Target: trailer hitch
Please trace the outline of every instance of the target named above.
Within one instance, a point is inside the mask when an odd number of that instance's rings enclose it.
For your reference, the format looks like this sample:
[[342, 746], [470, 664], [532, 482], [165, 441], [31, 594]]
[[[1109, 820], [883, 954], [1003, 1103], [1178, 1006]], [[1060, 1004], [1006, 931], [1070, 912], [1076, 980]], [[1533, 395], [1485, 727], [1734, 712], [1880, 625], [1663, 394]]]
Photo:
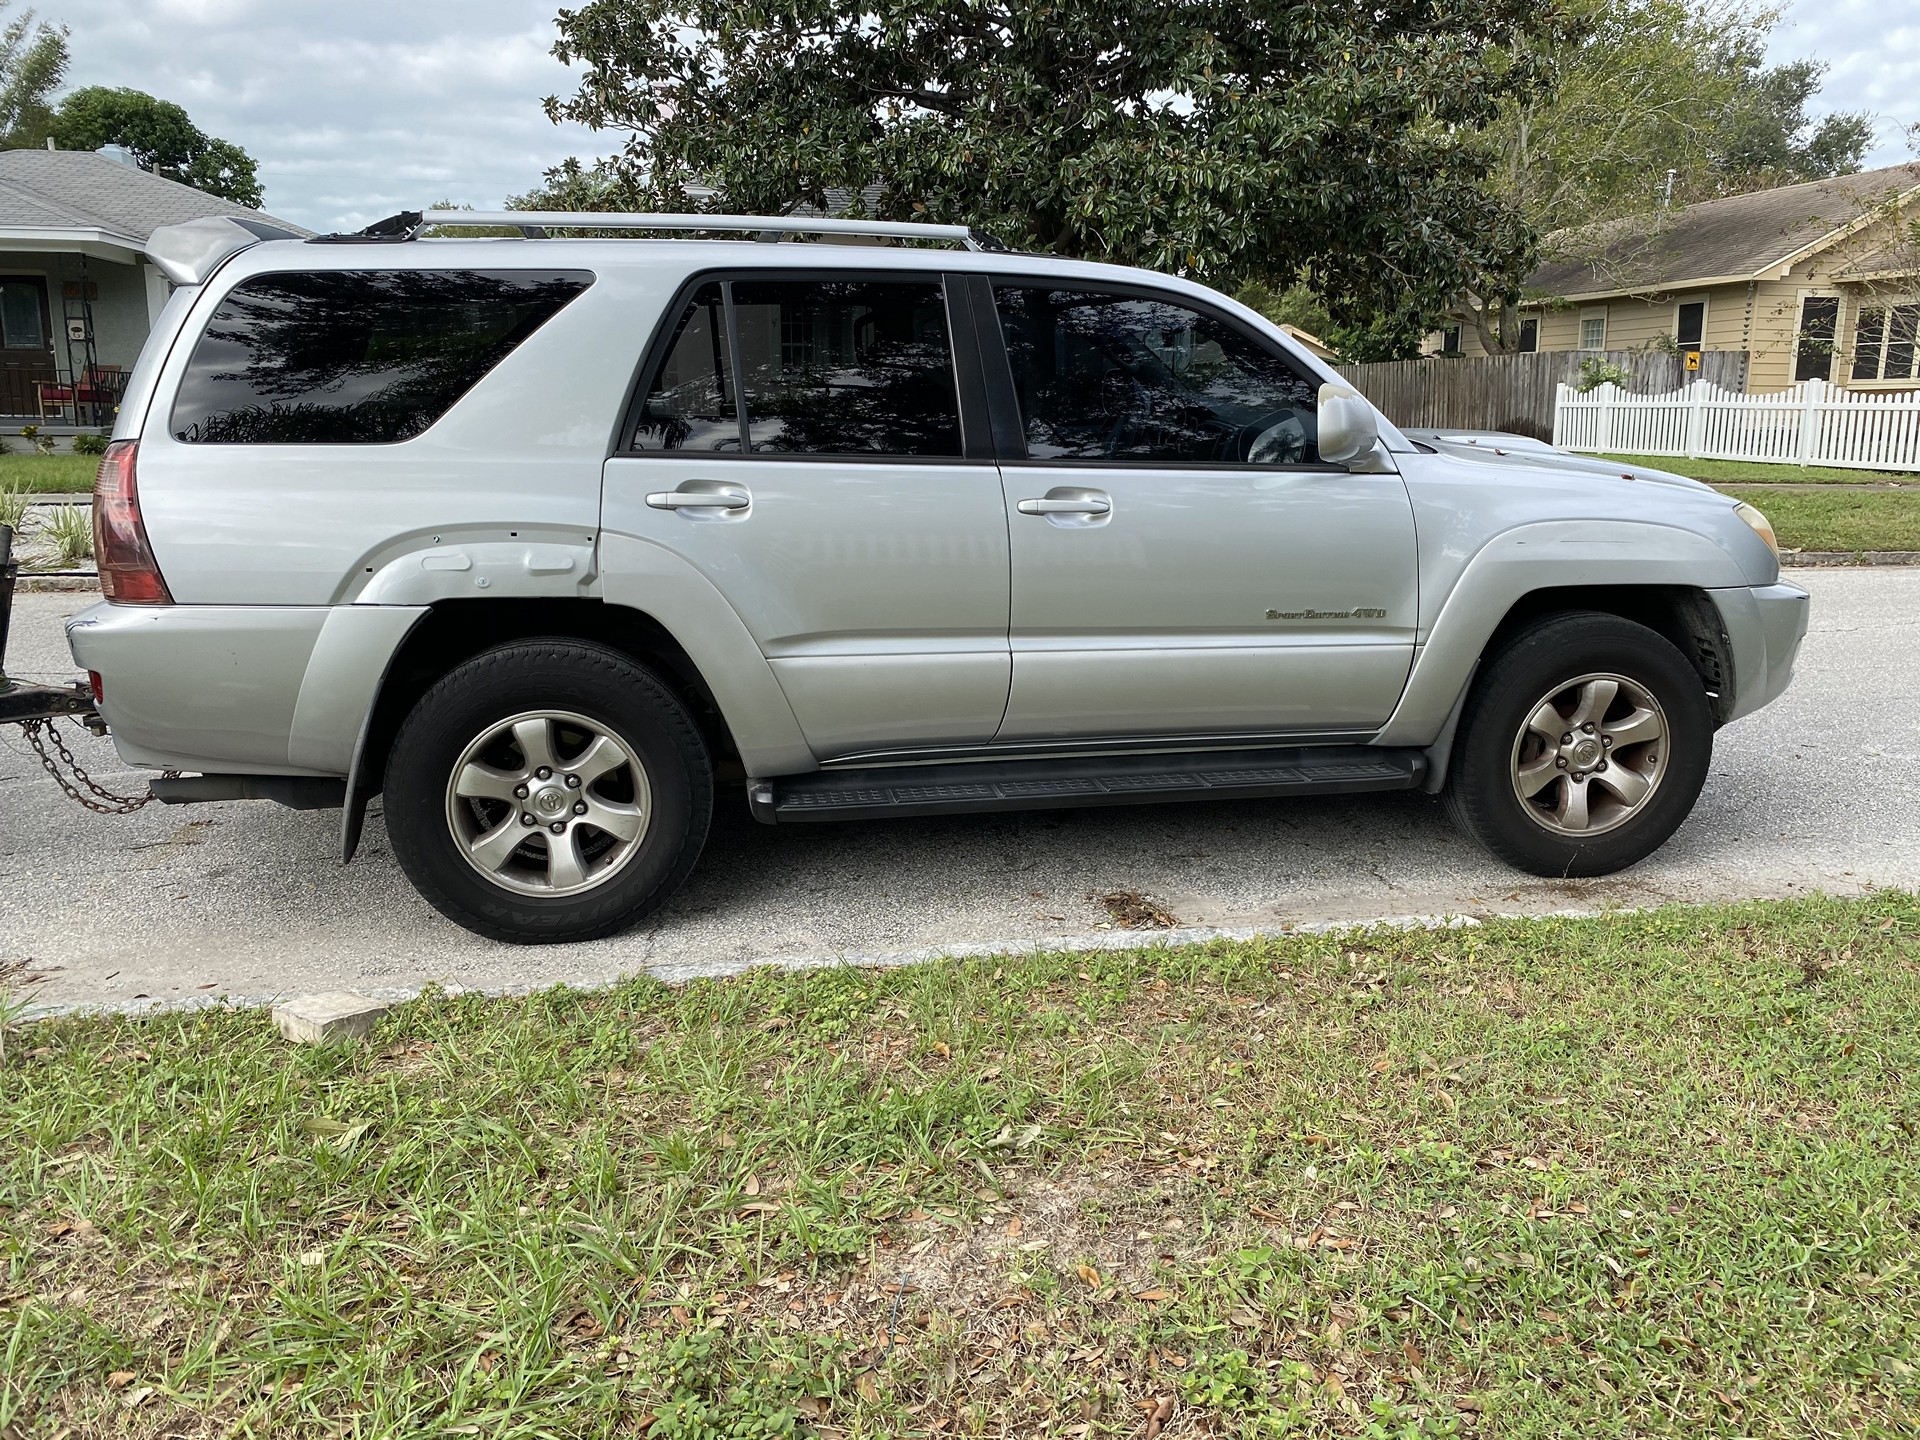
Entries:
[[155, 799], [151, 792], [140, 796], [123, 796], [107, 790], [92, 779], [64, 741], [55, 722], [60, 718], [74, 718], [98, 736], [107, 733], [90, 685], [82, 680], [63, 685], [31, 684], [8, 679], [4, 664], [18, 566], [12, 556], [14, 529], [0, 523], [0, 723], [19, 723], [43, 767], [68, 797], [91, 811], [113, 814], [133, 813]]

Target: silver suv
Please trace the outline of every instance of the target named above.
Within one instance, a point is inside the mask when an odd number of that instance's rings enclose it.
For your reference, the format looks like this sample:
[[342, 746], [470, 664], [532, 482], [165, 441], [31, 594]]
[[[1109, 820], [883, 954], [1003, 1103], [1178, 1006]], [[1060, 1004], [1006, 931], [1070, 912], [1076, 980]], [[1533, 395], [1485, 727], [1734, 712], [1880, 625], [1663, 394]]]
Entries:
[[[505, 941], [564, 941], [607, 935], [663, 904], [697, 861], [717, 793], [740, 794], [765, 823], [1401, 789], [1444, 793], [1465, 830], [1510, 864], [1541, 875], [1599, 875], [1639, 861], [1676, 831], [1701, 791], [1715, 730], [1782, 693], [1807, 621], [1807, 594], [1781, 581], [1772, 535], [1759, 513], [1684, 478], [1568, 455], [1515, 437], [1403, 433], [1264, 318], [1197, 284], [1136, 270], [1010, 252], [967, 229], [810, 219], [513, 214], [398, 217], [359, 234], [304, 240], [221, 219], [158, 230], [148, 252], [178, 285], [133, 373], [97, 490], [98, 554], [105, 598], [67, 632], [127, 763], [189, 773], [153, 782], [168, 802], [256, 797], [341, 810], [345, 859], [376, 793], [398, 860], [425, 897], [455, 922]], [[797, 224], [841, 244], [782, 242]], [[448, 221], [494, 233], [446, 239]]]

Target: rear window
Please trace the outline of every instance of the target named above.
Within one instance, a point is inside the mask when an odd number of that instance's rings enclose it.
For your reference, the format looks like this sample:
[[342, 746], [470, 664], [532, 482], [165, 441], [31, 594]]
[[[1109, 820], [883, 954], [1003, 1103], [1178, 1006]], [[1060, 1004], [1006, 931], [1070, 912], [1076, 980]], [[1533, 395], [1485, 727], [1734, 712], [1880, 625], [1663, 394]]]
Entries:
[[175, 400], [171, 429], [185, 443], [254, 444], [366, 444], [408, 441], [428, 428], [511, 351], [593, 282], [591, 273], [575, 271], [406, 271], [272, 273], [243, 281], [223, 298], [193, 352]]

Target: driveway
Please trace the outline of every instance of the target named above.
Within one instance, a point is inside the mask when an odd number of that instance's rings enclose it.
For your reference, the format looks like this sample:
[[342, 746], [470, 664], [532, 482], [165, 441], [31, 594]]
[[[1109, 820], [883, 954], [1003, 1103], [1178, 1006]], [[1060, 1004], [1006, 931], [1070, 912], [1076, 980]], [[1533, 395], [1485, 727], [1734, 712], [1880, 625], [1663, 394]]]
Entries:
[[[1381, 917], [1516, 913], [1920, 885], [1920, 568], [1794, 571], [1815, 594], [1812, 625], [1796, 682], [1782, 701], [1721, 733], [1710, 780], [1693, 818], [1664, 850], [1629, 873], [1599, 881], [1545, 882], [1504, 869], [1452, 832], [1437, 802], [1420, 794], [1112, 809], [774, 829], [754, 824], [737, 792], [724, 795], [705, 856], [687, 890], [654, 921], [610, 942], [523, 949], [486, 942], [452, 926], [419, 900], [395, 866], [376, 818], [354, 865], [337, 865], [335, 812], [294, 813], [262, 801], [148, 809], [132, 817], [94, 816], [63, 799], [10, 727], [0, 727], [0, 962], [39, 1007], [258, 998], [336, 988], [401, 993], [431, 981], [490, 989], [598, 982], [645, 969], [669, 978], [730, 972], [758, 962], [854, 957], [874, 959], [1117, 939], [1095, 894], [1140, 890], [1195, 930], [1265, 928]], [[59, 623], [94, 597], [42, 593], [18, 597], [12, 659], [16, 675], [70, 673]], [[82, 735], [76, 754], [108, 785], [137, 789], [106, 743]]]

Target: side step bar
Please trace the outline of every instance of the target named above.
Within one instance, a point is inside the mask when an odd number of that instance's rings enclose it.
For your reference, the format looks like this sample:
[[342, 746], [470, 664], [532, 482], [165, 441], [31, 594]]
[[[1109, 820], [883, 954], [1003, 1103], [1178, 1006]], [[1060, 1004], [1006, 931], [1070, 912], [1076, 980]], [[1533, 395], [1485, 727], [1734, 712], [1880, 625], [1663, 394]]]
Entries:
[[1324, 746], [1314, 747], [994, 761], [836, 770], [748, 782], [749, 803], [757, 820], [770, 824], [984, 812], [1415, 789], [1424, 779], [1427, 761], [1419, 750]]

